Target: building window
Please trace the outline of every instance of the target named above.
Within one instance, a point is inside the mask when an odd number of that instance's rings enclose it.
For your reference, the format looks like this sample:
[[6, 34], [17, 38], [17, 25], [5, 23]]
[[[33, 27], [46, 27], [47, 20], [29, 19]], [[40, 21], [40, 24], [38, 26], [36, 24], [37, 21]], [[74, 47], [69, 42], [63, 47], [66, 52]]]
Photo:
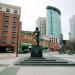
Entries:
[[8, 19], [5, 19], [5, 24], [10, 22], [8, 20]]
[[17, 10], [14, 10], [14, 13], [17, 14]]
[[53, 35], [53, 31], [51, 29], [51, 35]]
[[3, 35], [2, 33], [2, 38], [7, 38], [7, 34], [5, 32]]
[[13, 21], [13, 24], [16, 24], [16, 21]]
[[4, 27], [8, 27], [8, 24], [4, 24]]
[[10, 8], [6, 8], [6, 12], [10, 12]]
[[[6, 22], [8, 22], [9, 18], [10, 17], [5, 17], [4, 20]], [[6, 23], [5, 22], [5, 24], [6, 24]]]
[[15, 22], [16, 24], [16, 19], [14, 17], [13, 19], [13, 24]]
[[57, 37], [56, 39], [56, 44], [57, 42]]
[[6, 43], [7, 39], [6, 41], [6, 38], [2, 38], [2, 42], [3, 44]]
[[16, 34], [16, 28], [12, 28], [12, 32], [15, 32]]
[[15, 16], [12, 18], [16, 19], [18, 17]]
[[9, 17], [8, 13], [5, 17]]
[[9, 16], [7, 15], [6, 14], [5, 19], [9, 19]]
[[53, 39], [52, 37], [52, 41], [53, 43]]
[[16, 22], [13, 22], [14, 25], [16, 25]]
[[12, 25], [12, 28], [16, 28], [16, 25]]
[[12, 36], [12, 38], [16, 38], [16, 34], [13, 33]]
[[16, 31], [12, 31], [12, 33], [16, 33]]
[[7, 32], [8, 31], [8, 27], [4, 27], [4, 30], [2, 31]]
[[8, 23], [10, 21], [6, 20], [5, 19], [5, 23]]
[[50, 42], [52, 42], [51, 39], [50, 37]]
[[12, 39], [11, 42], [13, 45], [15, 43], [15, 39]]
[[54, 43], [56, 43], [55, 36], [54, 38]]

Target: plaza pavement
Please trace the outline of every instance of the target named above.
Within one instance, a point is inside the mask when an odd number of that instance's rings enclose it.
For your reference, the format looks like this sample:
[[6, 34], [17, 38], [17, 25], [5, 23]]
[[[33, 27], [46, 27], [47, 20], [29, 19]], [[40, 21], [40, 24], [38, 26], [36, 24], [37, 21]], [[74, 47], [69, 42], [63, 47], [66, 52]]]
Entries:
[[[28, 57], [31, 55], [29, 54], [20, 54], [18, 55], [20, 56], [16, 57], [15, 58], [16, 54], [9, 53], [7, 54], [1, 53], [0, 56], [0, 75], [75, 75], [75, 67], [73, 66], [14, 66], [14, 63], [18, 60], [24, 57]], [[44, 53], [43, 56], [46, 57], [51, 57], [51, 56], [60, 58], [75, 62], [75, 54], [70, 55], [66, 54], [61, 54], [50, 52], [52, 53], [48, 52], [50, 53]]]

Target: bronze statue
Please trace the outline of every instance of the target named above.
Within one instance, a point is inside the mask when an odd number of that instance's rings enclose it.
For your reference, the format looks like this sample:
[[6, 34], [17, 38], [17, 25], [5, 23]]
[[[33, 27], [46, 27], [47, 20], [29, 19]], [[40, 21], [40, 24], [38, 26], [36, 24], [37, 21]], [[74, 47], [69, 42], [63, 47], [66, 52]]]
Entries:
[[34, 34], [36, 41], [37, 45], [33, 45], [31, 49], [31, 57], [42, 57], [42, 47], [39, 45], [40, 41], [40, 33], [38, 29], [38, 28], [37, 26], [35, 32], [34, 30]]
[[36, 27], [36, 31], [34, 31], [35, 38], [36, 40], [37, 46], [39, 46], [40, 40], [40, 33], [38, 29], [38, 27]]

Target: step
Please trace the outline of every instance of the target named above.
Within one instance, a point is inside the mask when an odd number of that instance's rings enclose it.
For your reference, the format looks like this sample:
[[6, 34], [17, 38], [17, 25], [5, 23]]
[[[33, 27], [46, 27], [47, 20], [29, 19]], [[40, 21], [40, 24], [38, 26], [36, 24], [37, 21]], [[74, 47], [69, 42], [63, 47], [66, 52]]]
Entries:
[[46, 60], [36, 59], [28, 59], [30, 60], [27, 59], [23, 61], [57, 61], [54, 59], [47, 60], [46, 58]]
[[65, 61], [22, 61], [19, 63], [43, 63], [41, 64], [46, 63], [68, 63]]
[[75, 64], [62, 63], [19, 63], [15, 65], [20, 65], [23, 66], [21, 65], [25, 66], [23, 65], [28, 66], [75, 66]]
[[75, 66], [75, 62], [74, 64], [73, 62], [62, 59], [53, 57], [49, 58], [23, 58], [23, 59], [16, 62], [15, 65], [23, 66], [21, 65], [25, 66], [23, 65], [27, 66], [31, 66], [29, 65], [34, 66], [38, 66], [36, 65], [41, 66], [48, 66], [46, 65], [51, 66]]

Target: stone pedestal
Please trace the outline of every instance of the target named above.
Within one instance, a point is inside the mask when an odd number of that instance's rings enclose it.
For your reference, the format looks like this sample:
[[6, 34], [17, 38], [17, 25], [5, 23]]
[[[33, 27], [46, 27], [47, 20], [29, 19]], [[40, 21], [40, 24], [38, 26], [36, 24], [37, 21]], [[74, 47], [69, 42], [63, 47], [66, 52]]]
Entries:
[[34, 45], [33, 47], [32, 45], [31, 53], [31, 57], [42, 57], [42, 50], [41, 46]]

